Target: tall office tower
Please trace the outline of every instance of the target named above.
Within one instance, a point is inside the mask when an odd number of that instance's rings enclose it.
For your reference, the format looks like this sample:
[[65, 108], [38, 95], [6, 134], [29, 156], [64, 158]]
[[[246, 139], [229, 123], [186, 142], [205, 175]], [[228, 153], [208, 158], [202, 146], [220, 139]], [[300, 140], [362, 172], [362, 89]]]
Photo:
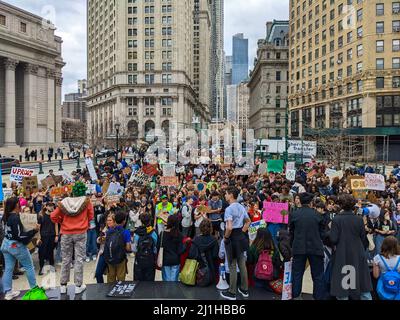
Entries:
[[[290, 88], [291, 136], [311, 135], [323, 131], [344, 131], [346, 135], [358, 137], [363, 143], [363, 154], [375, 154], [378, 158], [387, 153], [382, 153], [382, 148], [390, 151], [389, 159], [399, 158], [400, 152], [400, 20], [400, 2], [389, 0], [369, 1], [351, 0], [302, 0], [290, 0]], [[389, 139], [390, 148], [386, 143]]]
[[210, 73], [212, 88], [212, 118], [218, 120], [225, 119], [226, 115], [224, 113], [224, 78], [225, 74], [224, 64], [225, 60], [224, 45], [224, 0], [210, 0], [211, 4], [212, 37], [212, 46], [211, 50], [212, 64], [212, 72]]
[[257, 56], [248, 85], [250, 92], [250, 107], [249, 116], [250, 128], [254, 129], [255, 139], [279, 138], [285, 135], [285, 121], [286, 107], [288, 92], [288, 83], [289, 27], [289, 21], [273, 21], [268, 21], [266, 25], [266, 38], [258, 41], [258, 45]]
[[226, 56], [225, 59], [225, 63], [224, 67], [225, 71], [224, 82], [224, 113], [226, 116], [227, 112], [227, 86], [232, 84], [232, 56]]
[[[207, 107], [200, 102], [208, 99], [200, 96], [203, 89], [195, 90], [194, 65], [195, 52], [194, 25], [194, 0], [157, 0], [135, 1], [88, 0], [88, 129], [89, 137], [100, 137], [104, 139], [114, 139], [116, 130], [115, 123], [121, 124], [120, 135], [132, 140], [145, 138], [147, 132], [154, 128], [168, 132], [170, 127], [175, 126], [179, 129], [192, 127], [192, 121], [194, 117], [198, 118], [203, 128], [210, 119]], [[205, 32], [200, 35], [200, 42], [209, 35]], [[204, 58], [200, 55], [200, 62]]]
[[232, 84], [236, 85], [240, 83], [244, 80], [248, 78], [249, 70], [248, 42], [248, 39], [245, 39], [243, 33], [233, 35], [233, 41], [232, 56], [233, 54], [232, 63]]
[[83, 80], [78, 80], [78, 93], [85, 95], [87, 94], [87, 80], [85, 79], [81, 79]]

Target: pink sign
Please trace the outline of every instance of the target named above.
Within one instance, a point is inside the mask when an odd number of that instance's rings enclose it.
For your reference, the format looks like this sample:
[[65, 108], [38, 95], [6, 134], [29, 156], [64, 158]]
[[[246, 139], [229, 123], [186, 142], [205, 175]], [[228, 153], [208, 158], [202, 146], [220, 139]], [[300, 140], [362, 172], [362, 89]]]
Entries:
[[[264, 205], [263, 218], [266, 222], [271, 223], [281, 223], [288, 224], [288, 219], [289, 207], [288, 203], [280, 203], [270, 202], [264, 201]], [[284, 215], [283, 216], [282, 211], [286, 211]]]

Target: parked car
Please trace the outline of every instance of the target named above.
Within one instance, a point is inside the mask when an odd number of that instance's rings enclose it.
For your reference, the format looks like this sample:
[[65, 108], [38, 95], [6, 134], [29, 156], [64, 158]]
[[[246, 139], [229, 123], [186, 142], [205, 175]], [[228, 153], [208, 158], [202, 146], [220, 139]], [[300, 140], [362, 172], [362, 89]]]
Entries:
[[20, 167], [20, 163], [19, 160], [13, 158], [3, 157], [1, 159], [0, 157], [0, 162], [3, 175], [5, 173], [9, 174], [11, 172], [11, 168], [14, 167]]
[[104, 149], [100, 150], [100, 151], [96, 153], [96, 157], [99, 158], [103, 158], [115, 156], [116, 152], [116, 150], [114, 149]]

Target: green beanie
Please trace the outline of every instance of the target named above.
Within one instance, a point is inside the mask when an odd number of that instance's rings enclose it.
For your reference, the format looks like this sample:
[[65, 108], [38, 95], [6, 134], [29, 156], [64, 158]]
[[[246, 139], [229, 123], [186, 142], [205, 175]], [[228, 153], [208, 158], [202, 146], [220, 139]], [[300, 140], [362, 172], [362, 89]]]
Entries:
[[82, 197], [86, 195], [87, 187], [83, 182], [78, 181], [78, 182], [75, 183], [72, 189], [72, 193], [73, 197]]

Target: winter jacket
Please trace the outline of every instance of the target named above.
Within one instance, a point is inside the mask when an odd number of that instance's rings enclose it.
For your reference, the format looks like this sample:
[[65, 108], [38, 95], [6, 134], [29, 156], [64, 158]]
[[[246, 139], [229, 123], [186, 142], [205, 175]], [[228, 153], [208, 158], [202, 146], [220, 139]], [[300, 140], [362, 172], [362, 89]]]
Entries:
[[6, 224], [5, 225], [5, 238], [9, 240], [14, 241], [20, 242], [25, 245], [29, 244], [34, 236], [38, 231], [34, 230], [32, 230], [25, 232], [19, 215], [14, 213], [10, 215]]
[[290, 245], [290, 235], [288, 231], [284, 230], [280, 230], [277, 238], [278, 242], [278, 249], [284, 260], [284, 262], [289, 262], [292, 257], [292, 249]]
[[73, 198], [68, 197], [61, 201], [59, 205], [51, 215], [51, 220], [55, 223], [61, 224], [61, 228], [60, 235], [77, 234], [81, 234], [86, 233], [89, 228], [89, 222], [94, 219], [94, 209], [92, 204], [89, 198], [85, 197], [81, 197]]

